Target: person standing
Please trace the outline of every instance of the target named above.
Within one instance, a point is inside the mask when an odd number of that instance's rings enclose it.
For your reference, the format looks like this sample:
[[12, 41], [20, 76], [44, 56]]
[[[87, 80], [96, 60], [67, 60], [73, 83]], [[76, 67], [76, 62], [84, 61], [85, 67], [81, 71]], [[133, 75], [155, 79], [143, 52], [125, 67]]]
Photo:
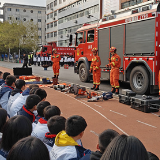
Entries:
[[93, 55], [92, 62], [90, 68], [90, 73], [93, 72], [93, 87], [90, 89], [95, 90], [99, 90], [100, 81], [101, 73], [101, 69], [100, 68], [101, 62], [100, 58], [97, 53], [98, 53], [98, 49], [97, 48], [93, 48], [92, 51]]
[[109, 58], [110, 63], [106, 66], [109, 67], [109, 66], [111, 67], [110, 76], [110, 83], [112, 87], [112, 88], [111, 92], [117, 94], [119, 94], [119, 68], [121, 65], [121, 60], [120, 56], [115, 52], [117, 51], [116, 47], [111, 47], [110, 50], [111, 55], [112, 55], [111, 59]]
[[57, 54], [57, 51], [54, 47], [52, 51], [52, 55], [51, 59], [53, 63], [52, 67], [53, 69], [54, 74], [54, 78], [57, 78], [58, 80], [60, 66], [59, 61], [60, 63], [61, 58], [59, 54]]
[[29, 53], [28, 56], [29, 66], [31, 66], [31, 53]]
[[23, 54], [23, 64], [22, 68], [24, 68], [24, 67], [28, 68], [27, 63], [28, 65], [28, 56], [25, 54]]

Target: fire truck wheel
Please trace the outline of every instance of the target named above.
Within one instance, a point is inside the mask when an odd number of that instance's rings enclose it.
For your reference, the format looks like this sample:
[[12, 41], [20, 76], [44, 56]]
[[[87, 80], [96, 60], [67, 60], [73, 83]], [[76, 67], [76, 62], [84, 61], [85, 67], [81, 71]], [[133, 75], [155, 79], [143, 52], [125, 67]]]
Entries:
[[130, 85], [132, 90], [138, 94], [143, 94], [148, 93], [149, 89], [149, 75], [147, 69], [143, 66], [136, 66], [136, 67], [132, 69], [130, 76]]
[[82, 82], [87, 82], [88, 80], [88, 73], [86, 67], [87, 66], [83, 63], [81, 63], [79, 69], [79, 77]]

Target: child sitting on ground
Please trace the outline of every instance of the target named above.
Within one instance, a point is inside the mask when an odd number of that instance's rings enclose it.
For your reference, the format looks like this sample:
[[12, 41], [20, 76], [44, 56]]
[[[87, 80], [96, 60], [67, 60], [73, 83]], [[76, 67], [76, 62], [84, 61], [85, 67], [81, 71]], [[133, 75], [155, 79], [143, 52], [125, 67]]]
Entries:
[[5, 84], [7, 76], [11, 74], [9, 72], [5, 72], [2, 74], [3, 76], [2, 80], [1, 78], [0, 89], [5, 85]]
[[60, 109], [56, 106], [50, 106], [52, 105], [48, 106], [44, 109], [44, 118], [40, 118], [37, 125], [36, 126], [33, 130], [31, 135], [38, 138], [39, 138], [42, 142], [44, 138], [46, 133], [49, 132], [47, 125], [47, 122], [49, 118], [56, 115], [60, 115], [61, 113]]
[[13, 103], [18, 97], [22, 92], [23, 91], [25, 90], [25, 81], [20, 79], [18, 80], [16, 80], [15, 84], [16, 88], [13, 90], [11, 92], [10, 98], [9, 98], [7, 106], [7, 112], [10, 116], [10, 108]]
[[6, 79], [6, 83], [0, 90], [0, 103], [3, 109], [4, 108], [6, 111], [7, 109], [8, 100], [9, 98], [12, 90], [14, 90], [15, 85], [16, 77], [12, 76], [13, 75], [8, 75]]
[[0, 72], [0, 86], [4, 83], [3, 76], [3, 72], [1, 70]]
[[79, 159], [83, 157], [85, 151], [87, 154], [87, 151], [90, 152], [90, 150], [87, 150], [81, 146], [77, 143], [77, 140], [81, 139], [83, 137], [84, 131], [87, 126], [87, 124], [84, 118], [80, 116], [76, 115], [68, 118], [65, 125], [65, 131], [62, 131], [56, 136], [55, 143], [50, 153], [51, 160], [66, 160]]
[[27, 97], [31, 94], [30, 92], [33, 88], [37, 88], [38, 90], [39, 86], [37, 85], [33, 84], [28, 87], [30, 88], [28, 88], [22, 92], [23, 93], [18, 96], [18, 97], [13, 103], [10, 108], [10, 117], [12, 117], [16, 115], [17, 113], [22, 107], [26, 102]]
[[17, 115], [22, 115], [28, 117], [31, 122], [33, 123], [35, 120], [35, 116], [33, 112], [34, 111], [38, 109], [36, 107], [37, 105], [41, 100], [39, 96], [32, 94], [34, 95], [29, 95], [27, 98], [26, 103], [17, 113]]
[[97, 145], [97, 149], [99, 149], [95, 152], [91, 152], [91, 154], [87, 154], [80, 160], [100, 160], [100, 159], [102, 156], [105, 150], [109, 144], [115, 137], [119, 135], [119, 133], [114, 130], [110, 129], [108, 129], [104, 131], [99, 135], [99, 141]]
[[35, 92], [34, 94], [38, 95], [41, 99], [41, 101], [45, 101], [45, 100], [47, 96], [47, 94], [45, 90], [40, 88], [38, 88]]
[[35, 120], [33, 124], [33, 128], [35, 128], [36, 124], [38, 123], [39, 119], [44, 117], [43, 110], [44, 112], [44, 108], [45, 108], [51, 104], [47, 101], [42, 101], [38, 103], [37, 107], [37, 111], [38, 115], [37, 115]]
[[48, 149], [49, 151], [49, 153], [52, 148], [54, 144], [56, 135], [61, 131], [65, 129], [65, 125], [66, 119], [62, 116], [57, 116], [59, 115], [55, 116], [54, 116], [49, 119], [47, 123], [47, 124], [49, 131], [49, 132], [45, 134], [45, 137], [43, 141]]

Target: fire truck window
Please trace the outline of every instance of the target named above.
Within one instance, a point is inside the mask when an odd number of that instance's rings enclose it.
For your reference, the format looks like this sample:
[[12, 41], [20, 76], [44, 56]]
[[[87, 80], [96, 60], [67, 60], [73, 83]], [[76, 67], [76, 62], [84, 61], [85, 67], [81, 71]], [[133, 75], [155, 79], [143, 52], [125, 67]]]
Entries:
[[43, 52], [47, 51], [47, 47], [43, 47]]
[[76, 46], [77, 46], [81, 43], [83, 43], [83, 32], [79, 32], [77, 35]]
[[94, 40], [94, 30], [90, 30], [89, 32], [88, 30], [87, 41], [88, 42], [93, 42]]
[[86, 41], [86, 30], [84, 33], [84, 44]]

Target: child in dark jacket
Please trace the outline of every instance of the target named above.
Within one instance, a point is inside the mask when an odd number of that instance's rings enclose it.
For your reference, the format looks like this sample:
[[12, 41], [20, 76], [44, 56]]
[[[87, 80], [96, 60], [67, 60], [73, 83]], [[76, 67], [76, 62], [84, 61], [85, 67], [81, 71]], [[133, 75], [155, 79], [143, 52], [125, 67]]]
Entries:
[[48, 149], [49, 151], [49, 153], [52, 148], [54, 144], [56, 135], [61, 131], [65, 129], [65, 126], [66, 118], [62, 117], [64, 116], [60, 116], [56, 115], [58, 116], [54, 116], [49, 119], [47, 123], [47, 125], [49, 130], [50, 131], [45, 134], [45, 139], [44, 137], [43, 141]]
[[33, 111], [37, 110], [37, 105], [41, 100], [39, 96], [32, 94], [34, 95], [29, 95], [27, 98], [26, 103], [17, 113], [17, 115], [22, 115], [28, 117], [26, 118], [30, 118], [28, 119], [33, 123], [35, 120], [35, 116], [33, 112]]
[[5, 85], [0, 89], [0, 103], [3, 109], [7, 110], [7, 106], [10, 95], [12, 90], [14, 90], [15, 85], [16, 77], [12, 76], [13, 75], [8, 75], [6, 79]]
[[109, 144], [115, 137], [119, 135], [119, 133], [114, 130], [110, 129], [108, 129], [104, 131], [99, 135], [99, 141], [97, 145], [97, 148], [98, 150], [94, 152], [91, 152], [91, 154], [87, 154], [80, 160], [100, 160], [100, 159], [102, 156], [105, 150]]
[[[10, 73], [9, 72], [5, 72], [1, 74], [0, 85], [0, 89], [5, 85], [6, 79], [9, 74], [10, 76]], [[3, 75], [3, 79], [2, 77]]]

